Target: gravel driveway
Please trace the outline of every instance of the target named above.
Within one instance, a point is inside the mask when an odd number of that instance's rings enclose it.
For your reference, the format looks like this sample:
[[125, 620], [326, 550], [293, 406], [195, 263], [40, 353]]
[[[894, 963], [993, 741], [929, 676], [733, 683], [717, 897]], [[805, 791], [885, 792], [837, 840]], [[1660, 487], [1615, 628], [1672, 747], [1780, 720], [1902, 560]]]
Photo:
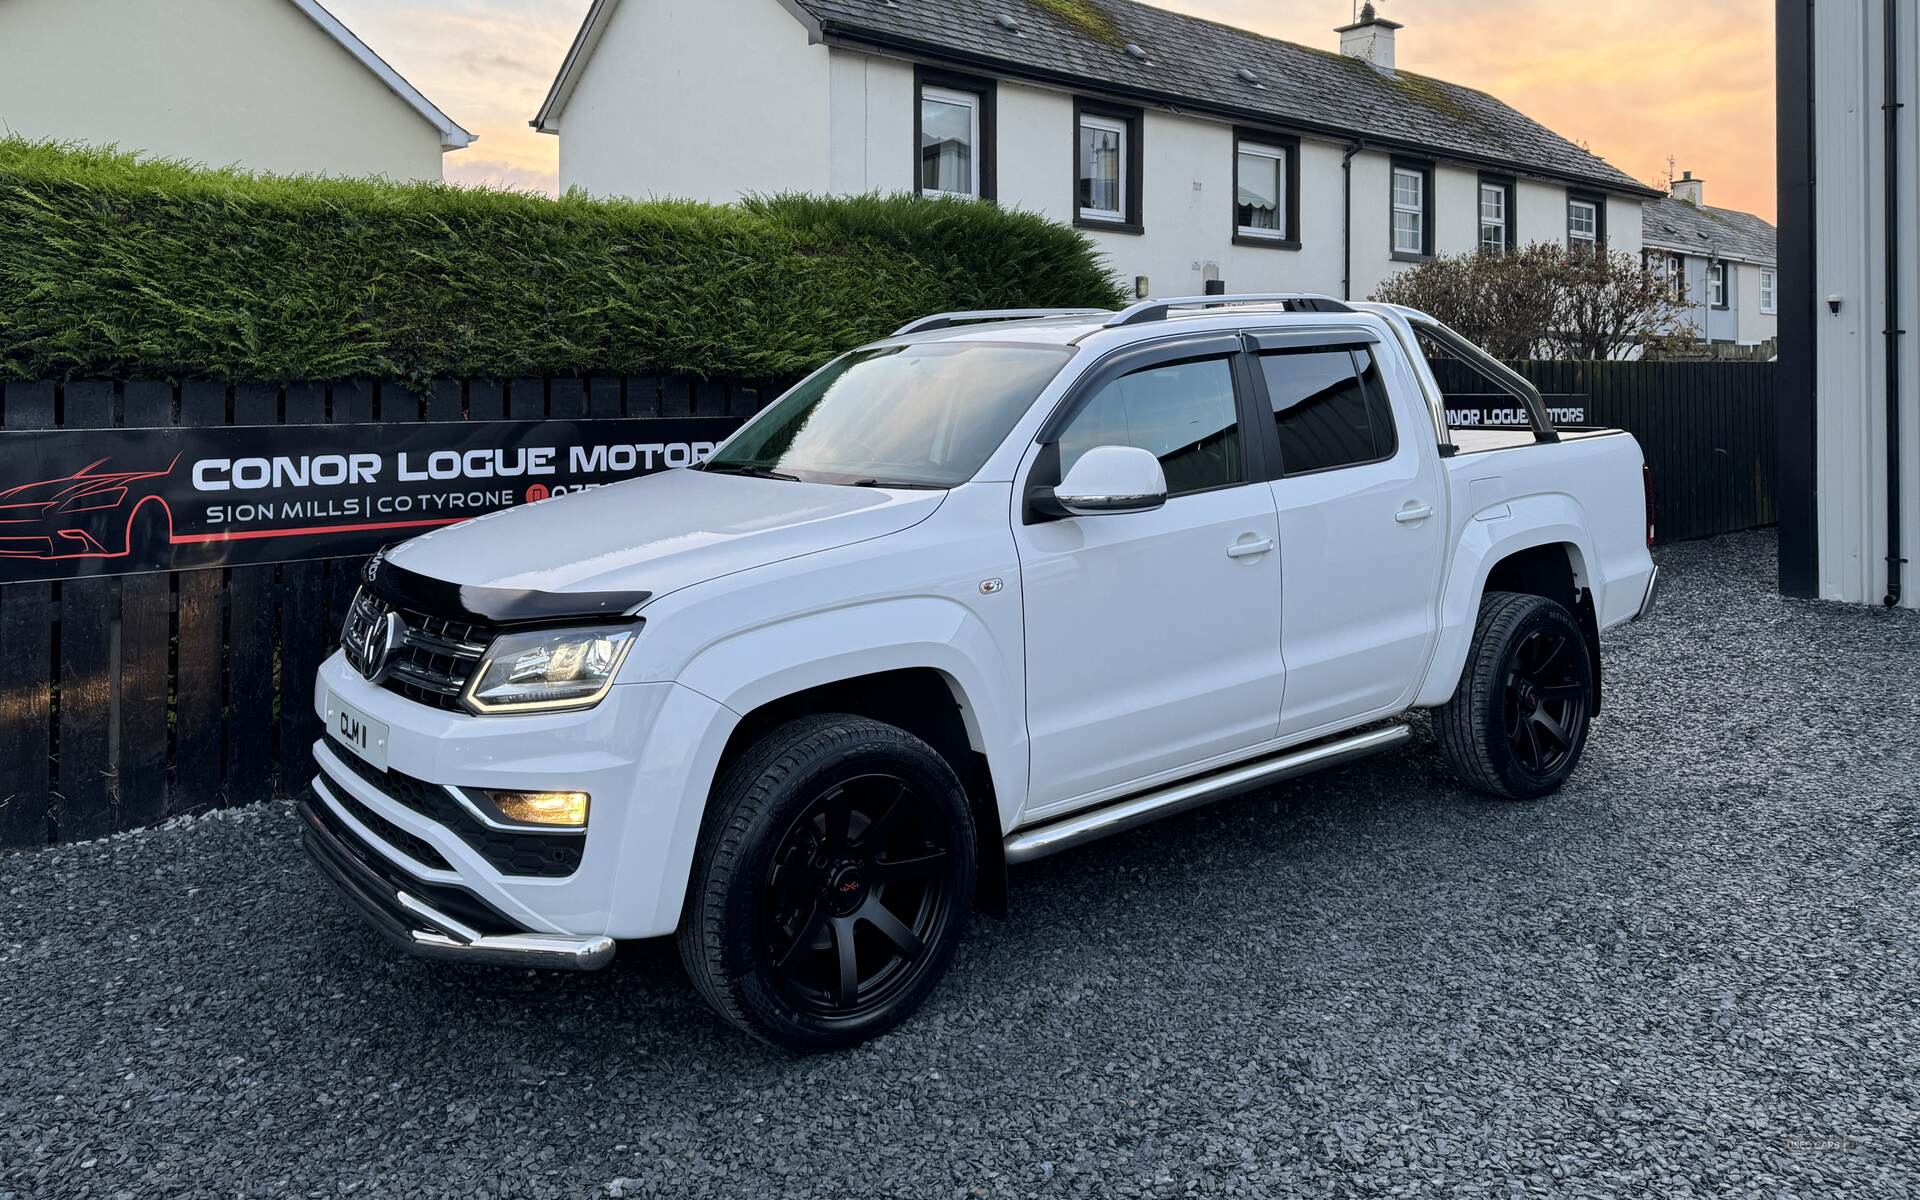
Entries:
[[668, 944], [626, 945], [609, 971], [580, 977], [431, 967], [393, 957], [341, 909], [302, 860], [290, 807], [277, 804], [79, 847], [0, 856], [0, 1197], [320, 1194], [717, 1196], [1920, 1195], [1920, 616], [1783, 601], [1770, 594], [1775, 544], [1759, 533], [1664, 550], [1670, 588], [1656, 617], [1609, 640], [1607, 709], [1582, 768], [1563, 795], [1537, 804], [1490, 803], [1455, 788], [1424, 737], [1411, 750], [1225, 804], [1016, 872], [1011, 920], [978, 920], [948, 981], [905, 1029], [841, 1057], [794, 1060], [725, 1029], [695, 999]]

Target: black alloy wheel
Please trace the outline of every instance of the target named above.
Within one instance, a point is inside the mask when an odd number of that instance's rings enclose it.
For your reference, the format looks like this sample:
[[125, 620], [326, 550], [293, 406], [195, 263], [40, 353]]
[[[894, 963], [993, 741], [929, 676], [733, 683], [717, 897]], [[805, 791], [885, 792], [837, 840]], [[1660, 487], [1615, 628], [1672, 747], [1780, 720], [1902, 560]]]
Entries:
[[1581, 622], [1561, 603], [1538, 595], [1492, 591], [1483, 598], [1467, 659], [1453, 696], [1434, 713], [1433, 727], [1441, 753], [1463, 784], [1508, 799], [1533, 799], [1556, 791], [1578, 764], [1590, 729], [1595, 694], [1594, 661]]
[[1547, 777], [1557, 774], [1576, 749], [1576, 731], [1584, 728], [1591, 699], [1590, 669], [1585, 648], [1574, 644], [1575, 639], [1565, 631], [1549, 627], [1536, 627], [1526, 634], [1512, 652], [1505, 683], [1505, 724], [1507, 739], [1519, 764], [1532, 775]]
[[766, 874], [766, 952], [779, 988], [796, 1007], [829, 1021], [856, 1020], [879, 1009], [913, 979], [915, 966], [951, 918], [953, 894], [947, 875], [952, 833], [928, 817], [936, 811], [910, 780], [885, 770], [845, 779], [818, 794], [789, 825]]
[[842, 1048], [881, 1034], [911, 1014], [944, 976], [972, 911], [976, 864], [975, 818], [954, 769], [926, 742], [895, 726], [845, 713], [801, 717], [766, 732], [726, 768], [708, 801], [678, 934], [681, 958], [702, 997], [733, 1024], [773, 1044], [801, 1053]]

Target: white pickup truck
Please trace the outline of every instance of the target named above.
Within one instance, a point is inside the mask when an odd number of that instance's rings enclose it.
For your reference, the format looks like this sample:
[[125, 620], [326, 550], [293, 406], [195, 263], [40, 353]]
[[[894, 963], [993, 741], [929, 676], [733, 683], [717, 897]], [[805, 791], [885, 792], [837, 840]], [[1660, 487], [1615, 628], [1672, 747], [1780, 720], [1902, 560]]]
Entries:
[[[1428, 317], [1404, 309], [1287, 295], [1159, 300], [1109, 312], [944, 314], [834, 360], [784, 395], [699, 465], [517, 508], [421, 536], [375, 558], [315, 691], [327, 730], [303, 812], [305, 844], [324, 874], [396, 945], [429, 958], [583, 969], [607, 963], [616, 941], [674, 934], [694, 984], [721, 1015], [757, 1036], [798, 1051], [846, 1046], [895, 1025], [926, 998], [946, 968], [973, 908], [1004, 906], [1006, 868], [1224, 796], [1405, 743], [1409, 709], [1430, 708], [1441, 749], [1466, 785], [1512, 799], [1551, 793], [1576, 766], [1600, 703], [1600, 633], [1649, 610], [1657, 581], [1640, 447], [1618, 430], [1554, 430], [1533, 387]], [[1531, 429], [1450, 433], [1428, 355], [1460, 357], [1532, 413]]]

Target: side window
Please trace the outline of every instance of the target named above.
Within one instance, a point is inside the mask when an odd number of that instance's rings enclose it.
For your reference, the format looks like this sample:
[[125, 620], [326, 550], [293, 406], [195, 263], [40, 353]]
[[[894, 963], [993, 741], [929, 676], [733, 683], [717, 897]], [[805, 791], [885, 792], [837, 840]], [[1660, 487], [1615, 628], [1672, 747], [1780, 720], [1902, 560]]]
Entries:
[[1058, 440], [1062, 478], [1085, 452], [1102, 444], [1143, 447], [1160, 459], [1171, 497], [1245, 481], [1243, 457], [1230, 359], [1217, 358], [1156, 366], [1123, 377], [1106, 385], [1069, 423]]
[[1281, 449], [1283, 473], [1289, 476], [1383, 460], [1392, 456], [1397, 446], [1391, 411], [1378, 367], [1370, 350], [1359, 348], [1266, 354], [1261, 357], [1261, 367], [1274, 410]]

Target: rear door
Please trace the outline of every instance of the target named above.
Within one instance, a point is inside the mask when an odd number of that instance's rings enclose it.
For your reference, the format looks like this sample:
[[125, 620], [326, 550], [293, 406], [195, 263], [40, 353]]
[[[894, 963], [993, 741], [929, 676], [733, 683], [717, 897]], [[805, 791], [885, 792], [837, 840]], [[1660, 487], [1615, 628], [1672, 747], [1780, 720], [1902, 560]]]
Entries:
[[1437, 597], [1447, 529], [1443, 471], [1424, 413], [1396, 403], [1393, 397], [1417, 394], [1401, 363], [1370, 332], [1325, 332], [1308, 339], [1296, 333], [1251, 336], [1270, 456], [1278, 465], [1270, 484], [1279, 524], [1283, 584], [1282, 651], [1288, 670], [1279, 734], [1288, 739], [1386, 713], [1411, 701], [1437, 636]]

